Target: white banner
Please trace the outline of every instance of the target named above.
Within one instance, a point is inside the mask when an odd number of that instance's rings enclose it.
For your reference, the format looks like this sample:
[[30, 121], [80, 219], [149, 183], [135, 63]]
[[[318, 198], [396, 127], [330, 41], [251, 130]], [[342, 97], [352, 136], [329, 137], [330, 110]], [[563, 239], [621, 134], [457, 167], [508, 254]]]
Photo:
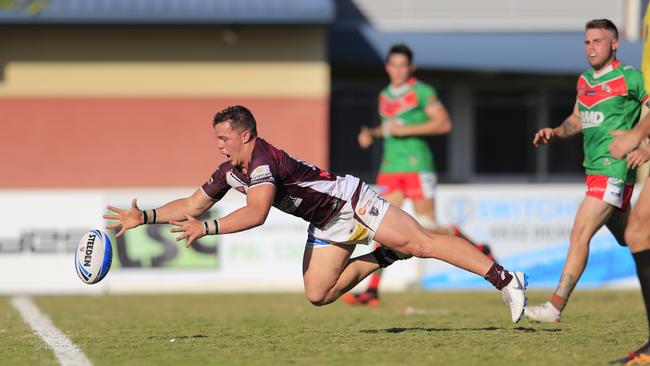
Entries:
[[[569, 239], [576, 212], [585, 195], [586, 186], [582, 184], [549, 184], [545, 185], [465, 185], [440, 187], [437, 198], [438, 215], [443, 223], [453, 223], [461, 227], [468, 236], [479, 242], [489, 244], [497, 260], [507, 268], [525, 272], [530, 275], [530, 285], [534, 288], [553, 288], [557, 285], [569, 246]], [[588, 265], [579, 283], [583, 287], [596, 287], [628, 285], [636, 285], [635, 267], [628, 249], [619, 245], [607, 229], [603, 227], [594, 237], [590, 246], [590, 255]], [[482, 278], [437, 261], [427, 261], [421, 284], [426, 289], [491, 288]], [[636, 187], [633, 202], [639, 194], [640, 187]]]
[[[106, 224], [101, 217], [107, 204], [127, 209], [133, 197], [137, 197], [140, 208], [152, 208], [179, 197], [189, 196], [194, 189], [134, 189], [125, 190], [8, 190], [0, 191], [0, 273], [0, 294], [29, 293], [171, 292], [190, 291], [302, 291], [302, 257], [308, 224], [302, 220], [273, 209], [262, 227], [236, 234], [205, 237], [190, 249], [176, 242], [169, 225], [149, 225], [132, 230], [121, 238], [111, 237], [114, 255], [113, 266], [107, 277], [97, 285], [86, 285], [78, 279], [74, 269], [73, 256], [79, 238], [90, 228], [103, 228]], [[469, 236], [480, 242], [489, 243], [498, 260], [509, 268], [522, 269], [530, 273], [532, 286], [553, 287], [560, 272], [568, 246], [568, 239], [575, 212], [584, 195], [584, 186], [575, 185], [440, 185], [437, 197], [438, 216], [442, 223], [455, 223]], [[434, 260], [410, 260], [399, 262], [386, 269], [382, 289], [397, 289], [416, 286], [427, 288], [470, 288], [487, 286], [483, 279]], [[602, 230], [593, 241], [589, 266], [581, 282], [589, 286], [606, 286], [629, 280], [634, 275], [628, 248], [620, 248], [606, 230]], [[244, 205], [244, 195], [232, 191], [211, 209], [208, 217], [220, 217]], [[354, 255], [368, 252], [372, 247], [359, 246]]]
[[[104, 228], [106, 223], [101, 217], [107, 204], [126, 209], [136, 195], [140, 208], [154, 208], [174, 199], [192, 194], [194, 188], [162, 190], [141, 189], [121, 190], [30, 190], [0, 191], [0, 222], [4, 223], [0, 229], [0, 294], [29, 293], [177, 292], [214, 291], [302, 291], [302, 260], [308, 222], [272, 209], [264, 226], [240, 233], [203, 238], [190, 249], [175, 241], [175, 235], [169, 232], [170, 225], [150, 225], [134, 229], [121, 238], [115, 238], [114, 231], [110, 233], [114, 255], [112, 267], [106, 278], [98, 284], [86, 285], [78, 279], [74, 269], [73, 255], [78, 241], [84, 233], [92, 228]], [[237, 192], [232, 191], [210, 210], [210, 217], [220, 217], [244, 205], [246, 197]], [[387, 288], [402, 288], [406, 277], [409, 285], [417, 282], [417, 272], [408, 268], [415, 268], [414, 264], [401, 263], [392, 270], [399, 273], [386, 282]]]

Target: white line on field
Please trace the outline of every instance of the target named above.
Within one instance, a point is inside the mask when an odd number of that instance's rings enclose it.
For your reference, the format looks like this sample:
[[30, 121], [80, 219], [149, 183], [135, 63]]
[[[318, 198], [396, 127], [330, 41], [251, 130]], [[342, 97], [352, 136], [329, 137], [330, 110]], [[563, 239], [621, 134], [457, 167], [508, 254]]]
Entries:
[[61, 366], [92, 366], [92, 364], [83, 353], [68, 337], [55, 327], [49, 318], [39, 310], [29, 297], [13, 297], [10, 302], [16, 310], [20, 313], [22, 317], [53, 351]]

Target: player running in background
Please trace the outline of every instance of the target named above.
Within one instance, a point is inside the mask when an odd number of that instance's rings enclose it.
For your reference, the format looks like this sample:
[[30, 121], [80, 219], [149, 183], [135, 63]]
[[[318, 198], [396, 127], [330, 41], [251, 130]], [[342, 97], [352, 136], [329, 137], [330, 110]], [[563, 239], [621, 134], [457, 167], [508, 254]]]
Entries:
[[584, 149], [587, 192], [577, 212], [570, 237], [570, 246], [558, 286], [548, 301], [540, 306], [529, 306], [526, 310], [526, 317], [532, 321], [547, 322], [559, 322], [561, 313], [586, 266], [589, 250], [589, 243], [594, 234], [604, 225], [610, 230], [620, 245], [626, 245], [624, 234], [628, 219], [630, 202], [635, 176], [634, 168], [627, 166], [625, 160], [617, 159], [608, 152], [608, 147], [613, 138], [609, 133], [614, 130], [630, 130], [647, 111], [647, 97], [641, 74], [638, 70], [623, 64], [615, 58], [618, 45], [618, 32], [616, 26], [608, 19], [598, 19], [586, 23], [584, 46], [590, 68], [579, 77], [577, 87], [577, 99], [572, 113], [558, 128], [543, 128], [534, 135], [533, 145], [548, 144], [554, 140], [570, 138], [582, 132]]
[[[172, 201], [154, 210], [140, 211], [135, 198], [128, 210], [107, 206], [115, 214], [105, 214], [104, 218], [119, 221], [107, 226], [108, 230], [121, 227], [117, 235], [143, 224], [170, 223], [175, 226], [171, 232], [181, 233], [177, 240], [187, 239], [187, 246], [205, 235], [220, 235], [247, 230], [264, 224], [271, 206], [310, 222], [303, 260], [304, 292], [311, 303], [319, 306], [331, 303], [375, 270], [389, 266], [395, 261], [413, 256], [423, 258], [436, 258], [482, 276], [502, 292], [502, 296], [511, 309], [511, 318], [515, 323], [522, 317], [525, 304], [525, 275], [520, 272], [509, 272], [462, 239], [444, 235], [434, 235], [427, 232], [408, 214], [384, 200], [366, 184], [353, 176], [340, 177], [292, 157], [257, 136], [256, 122], [249, 109], [233, 105], [214, 115], [213, 127], [218, 149], [228, 159], [218, 166], [209, 179], [189, 197]], [[199, 221], [194, 218], [206, 211], [223, 197], [232, 187], [246, 196], [246, 205], [217, 220]], [[356, 244], [368, 244], [375, 238], [384, 245], [370, 253], [350, 259]]]
[[[405, 199], [411, 199], [417, 222], [432, 233], [452, 235], [464, 238], [493, 260], [489, 246], [472, 243], [456, 226], [437, 227], [434, 198], [437, 179], [433, 155], [426, 140], [427, 136], [448, 134], [453, 126], [446, 109], [438, 99], [436, 91], [433, 87], [414, 78], [413, 54], [409, 47], [403, 44], [391, 46], [384, 66], [390, 82], [379, 94], [379, 115], [381, 119], [381, 125], [374, 128], [362, 127], [358, 137], [359, 145], [365, 149], [371, 145], [374, 139], [383, 139], [383, 155], [377, 180], [377, 184], [383, 198], [393, 205], [401, 207]], [[372, 274], [367, 290], [358, 294], [346, 294], [342, 299], [348, 303], [375, 306], [379, 305], [378, 288], [382, 272], [380, 270]]]
[[[646, 179], [638, 200], [630, 215], [628, 225], [625, 232], [625, 239], [628, 244], [636, 265], [638, 279], [640, 284], [646, 310], [649, 332], [650, 330], [650, 224], [650, 182]], [[650, 134], [650, 117], [644, 117], [631, 132], [617, 131], [613, 132], [616, 136], [609, 148], [610, 153], [616, 158], [620, 159], [625, 157], [629, 166], [633, 168], [639, 166], [650, 159], [650, 148], [647, 144], [643, 147], [635, 149], [641, 141], [646, 140]], [[649, 340], [636, 350], [631, 352], [627, 356], [612, 362], [612, 364], [635, 365], [650, 364], [650, 335]], [[648, 28], [650, 24], [650, 8], [648, 8], [645, 15], [644, 44], [642, 68], [646, 90], [650, 82], [650, 43], [648, 39]]]
[[[636, 265], [637, 273], [646, 309], [646, 316], [648, 320], [648, 328], [650, 332], [650, 207], [650, 180], [646, 180], [638, 200], [630, 215], [628, 225], [625, 231], [625, 239], [631, 251]], [[637, 167], [646, 162], [650, 159], [650, 147], [635, 148], [650, 135], [650, 115], [648, 115], [631, 131], [615, 131], [611, 134], [617, 136], [608, 148], [614, 158], [626, 158], [627, 165], [632, 168]], [[620, 359], [612, 362], [612, 364], [633, 365], [650, 364], [650, 335], [649, 340], [639, 348]]]

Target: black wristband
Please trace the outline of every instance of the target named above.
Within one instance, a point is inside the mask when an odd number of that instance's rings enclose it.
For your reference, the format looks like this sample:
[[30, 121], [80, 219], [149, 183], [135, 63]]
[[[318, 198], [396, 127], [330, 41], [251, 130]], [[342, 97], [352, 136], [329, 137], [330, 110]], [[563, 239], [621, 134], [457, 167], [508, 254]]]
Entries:
[[156, 209], [153, 209], [153, 224], [156, 224], [157, 222], [157, 213]]
[[148, 216], [146, 210], [144, 210], [142, 211], [143, 215], [143, 224], [148, 224]]
[[203, 222], [206, 229], [206, 235], [215, 235], [219, 234], [220, 230], [218, 220], [212, 220], [210, 221], [205, 221]]
[[215, 224], [216, 228], [216, 233], [214, 234], [220, 234], [220, 226], [218, 220], [214, 219], [216, 220], [213, 220]]

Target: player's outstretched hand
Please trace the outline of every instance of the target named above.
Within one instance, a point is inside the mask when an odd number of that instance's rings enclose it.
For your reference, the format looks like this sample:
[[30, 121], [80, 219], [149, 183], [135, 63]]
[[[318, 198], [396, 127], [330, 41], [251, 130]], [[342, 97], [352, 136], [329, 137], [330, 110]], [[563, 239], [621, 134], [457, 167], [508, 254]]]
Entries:
[[116, 214], [105, 214], [101, 217], [105, 219], [114, 220], [119, 220], [119, 222], [110, 224], [106, 226], [106, 229], [113, 229], [121, 227], [121, 230], [115, 235], [118, 237], [124, 234], [128, 230], [136, 227], [142, 224], [144, 219], [142, 211], [137, 207], [137, 199], [133, 198], [131, 207], [127, 210], [125, 210], [108, 205], [106, 208]]
[[363, 126], [358, 136], [358, 142], [361, 148], [363, 149], [367, 149], [373, 142], [373, 138], [368, 127]]
[[549, 144], [555, 136], [555, 134], [552, 128], [541, 128], [535, 135], [533, 139], [533, 145], [536, 147], [543, 145]]
[[175, 227], [171, 229], [171, 233], [184, 233], [177, 237], [175, 241], [180, 241], [187, 238], [186, 248], [191, 246], [192, 242], [206, 235], [205, 227], [202, 221], [198, 221], [193, 217], [185, 213], [186, 221], [172, 221], [169, 223], [175, 226]]
[[639, 148], [627, 154], [626, 158], [628, 167], [633, 169], [637, 168], [649, 160], [650, 160], [650, 146], [644, 146], [646, 147]]
[[641, 141], [642, 137], [637, 134], [633, 131], [628, 131], [616, 130], [609, 133], [615, 137], [613, 141], [608, 148], [613, 157], [617, 159], [622, 159], [625, 155], [627, 153], [637, 148]]

